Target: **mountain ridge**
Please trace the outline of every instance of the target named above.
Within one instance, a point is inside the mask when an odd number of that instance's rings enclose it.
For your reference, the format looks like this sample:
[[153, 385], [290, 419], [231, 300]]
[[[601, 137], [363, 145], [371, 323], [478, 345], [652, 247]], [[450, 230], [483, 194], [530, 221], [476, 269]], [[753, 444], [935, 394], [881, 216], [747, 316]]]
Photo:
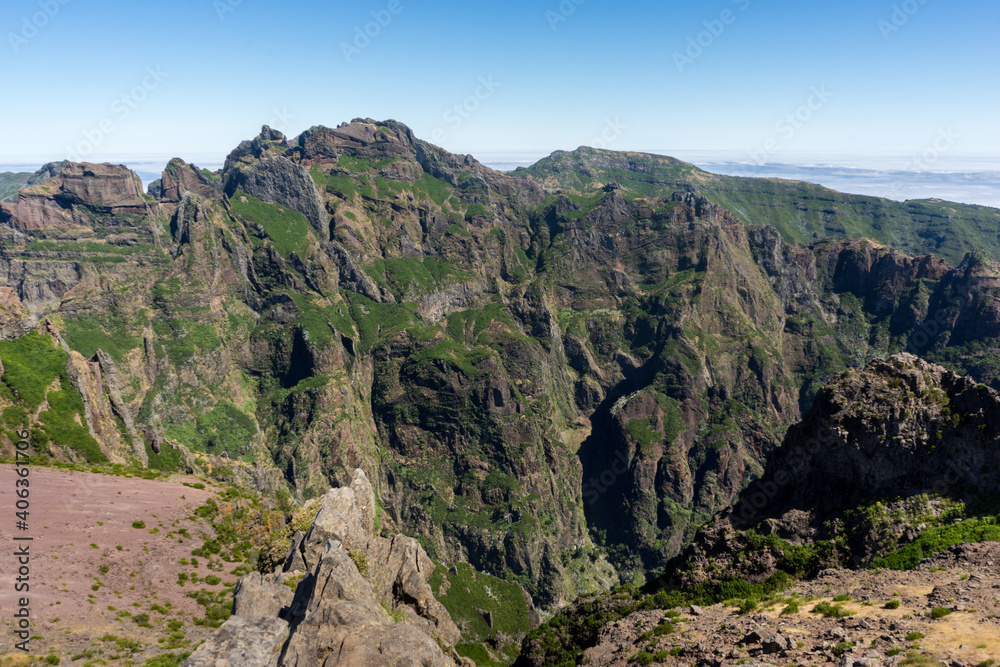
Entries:
[[[657, 173], [643, 158], [593, 150], [553, 155], [548, 165], [508, 175], [421, 141], [403, 124], [360, 119], [337, 128], [313, 127], [292, 141], [270, 128], [233, 150], [221, 172], [208, 172], [174, 159], [149, 194], [139, 192], [125, 167], [81, 165], [26, 191], [0, 211], [0, 284], [8, 290], [8, 340], [0, 342], [9, 390], [2, 397], [6, 428], [29, 427], [53, 457], [150, 461], [148, 465], [191, 470], [209, 466], [303, 500], [349, 482], [349, 472], [361, 467], [372, 480], [388, 526], [415, 536], [430, 555], [445, 561], [466, 561], [516, 580], [544, 607], [557, 607], [618, 577], [640, 579], [680, 551], [703, 521], [730, 504], [808, 407], [819, 387], [844, 369], [908, 348], [996, 386], [997, 270], [987, 254], [969, 254], [953, 268], [928, 252], [969, 246], [968, 238], [929, 236], [917, 258], [875, 241], [831, 238], [847, 227], [806, 198], [802, 220], [831, 222], [824, 236], [799, 245], [787, 239], [788, 220], [760, 215], [759, 195], [749, 223], [709, 174], [716, 189], [629, 180], [629, 174]], [[50, 362], [37, 377], [22, 360], [29, 343]], [[872, 214], [850, 211], [848, 218], [877, 232]], [[633, 161], [635, 170], [617, 169], [611, 159]]]

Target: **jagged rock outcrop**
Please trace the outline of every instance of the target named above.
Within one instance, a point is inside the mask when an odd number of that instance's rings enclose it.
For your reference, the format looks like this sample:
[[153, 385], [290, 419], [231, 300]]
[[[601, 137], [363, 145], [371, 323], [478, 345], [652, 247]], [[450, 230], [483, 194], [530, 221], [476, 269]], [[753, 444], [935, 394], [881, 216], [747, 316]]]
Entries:
[[813, 527], [872, 498], [929, 493], [956, 493], [968, 499], [1000, 492], [1000, 467], [995, 456], [1000, 447], [1000, 392], [906, 353], [868, 364], [864, 369], [846, 373], [823, 388], [806, 418], [788, 432], [780, 455], [770, 461], [762, 478], [747, 488], [737, 514], [754, 505], [755, 495], [772, 489], [766, 505], [755, 508], [757, 518], [780, 520], [785, 513], [796, 510], [811, 513]]
[[0, 340], [19, 337], [31, 330], [30, 314], [21, 302], [15, 290], [10, 287], [0, 287]]
[[288, 623], [275, 617], [263, 617], [252, 620], [237, 616], [233, 616], [216, 632], [181, 663], [185, 667], [268, 667], [275, 664], [277, 657], [277, 647], [281, 646], [288, 633]]
[[[350, 486], [329, 490], [322, 499], [320, 509], [307, 535], [296, 534], [283, 567], [270, 575], [252, 574], [242, 578], [234, 591], [234, 619], [223, 625], [227, 638], [245, 632], [258, 637], [260, 621], [278, 616], [291, 627], [287, 642], [273, 634], [274, 645], [261, 647], [264, 654], [279, 656], [274, 664], [291, 667], [310, 667], [314, 665], [370, 666], [416, 666], [435, 667], [456, 664], [456, 656], [443, 653], [441, 646], [451, 647], [460, 640], [460, 633], [443, 606], [435, 598], [427, 582], [434, 566], [416, 540], [399, 535], [389, 539], [374, 534], [376, 498], [370, 482], [364, 472], [356, 469]], [[217, 641], [196, 652], [190, 659], [231, 660], [229, 643]], [[302, 579], [293, 597], [284, 581]]]
[[95, 211], [112, 215], [147, 215], [150, 211], [149, 204], [142, 198], [140, 181], [134, 173], [123, 165], [79, 163], [65, 163], [51, 180], [21, 190], [16, 204], [12, 206], [5, 205], [14, 227], [26, 231], [34, 231], [85, 228], [92, 226], [90, 218], [79, 206], [85, 206]]
[[282, 204], [302, 213], [324, 239], [328, 236], [329, 218], [315, 183], [305, 168], [280, 155], [264, 155], [260, 160], [247, 165], [241, 164], [225, 171], [225, 193], [231, 197], [238, 189], [265, 202]]
[[167, 164], [159, 183], [157, 198], [164, 203], [179, 203], [187, 193], [210, 199], [222, 197], [222, 183], [218, 176], [210, 175], [194, 166], [185, 162], [179, 158], [174, 158]]
[[[788, 431], [783, 445], [769, 461], [761, 478], [748, 485], [732, 508], [724, 511], [700, 530], [692, 545], [668, 566], [668, 572], [683, 573], [683, 581], [732, 576], [760, 582], [775, 573], [779, 558], [768, 552], [749, 554], [751, 561], [741, 559], [737, 570], [731, 570], [733, 555], [747, 547], [747, 530], [804, 545], [841, 536], [846, 552], [830, 554], [832, 562], [861, 567], [886, 554], [887, 544], [900, 546], [919, 535], [921, 517], [941, 513], [939, 497], [969, 502], [1000, 493], [1000, 428], [1000, 392], [906, 353], [870, 363], [864, 368], [842, 374], [820, 391], [808, 415]], [[850, 511], [877, 503], [896, 519], [875, 529], [863, 513], [856, 517]], [[906, 516], [916, 517], [916, 523], [907, 523]]]

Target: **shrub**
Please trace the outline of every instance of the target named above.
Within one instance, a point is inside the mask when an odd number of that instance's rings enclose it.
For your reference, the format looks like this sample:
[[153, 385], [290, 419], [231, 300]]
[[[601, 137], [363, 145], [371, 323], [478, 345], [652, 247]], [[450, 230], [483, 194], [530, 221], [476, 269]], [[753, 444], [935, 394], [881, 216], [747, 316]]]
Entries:
[[852, 615], [840, 605], [832, 604], [828, 602], [821, 602], [814, 606], [811, 613], [821, 614], [825, 617], [832, 618], [840, 618]]
[[799, 604], [795, 600], [789, 602], [781, 612], [781, 615], [787, 615], [796, 614], [800, 612]]
[[145, 522], [141, 520], [137, 520], [132, 523], [132, 527], [136, 529], [144, 529], [147, 527], [146, 526]]
[[923, 634], [917, 631], [910, 631], [906, 636], [906, 641], [915, 641], [924, 638]]
[[852, 642], [840, 642], [832, 649], [832, 653], [836, 656], [841, 656], [847, 652], [847, 651], [856, 645]]
[[898, 609], [900, 606], [900, 600], [890, 600], [885, 603], [884, 608], [889, 609]]
[[933, 619], [939, 619], [951, 614], [951, 610], [947, 608], [941, 607], [936, 607], [929, 613]]
[[354, 563], [358, 571], [362, 577], [367, 577], [369, 568], [368, 567], [367, 554], [360, 551], [356, 551], [349, 554], [351, 559]]
[[637, 653], [633, 659], [637, 664], [645, 666], [653, 664], [654, 656], [644, 651], [640, 651], [642, 652]]

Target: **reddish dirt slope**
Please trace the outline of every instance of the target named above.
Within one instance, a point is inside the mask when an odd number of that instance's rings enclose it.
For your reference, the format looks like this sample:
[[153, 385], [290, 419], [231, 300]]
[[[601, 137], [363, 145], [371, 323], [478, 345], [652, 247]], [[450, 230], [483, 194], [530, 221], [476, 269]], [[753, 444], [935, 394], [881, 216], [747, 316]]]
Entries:
[[[14, 536], [33, 536], [29, 594], [33, 639], [30, 644], [32, 654], [57, 654], [64, 664], [83, 653], [80, 663], [102, 659], [107, 664], [143, 664], [147, 658], [167, 652], [182, 652], [198, 644], [212, 630], [193, 623], [205, 610], [185, 593], [202, 588], [218, 592], [237, 579], [229, 573], [237, 564], [213, 562], [220, 571], [209, 570], [205, 558], [197, 558], [198, 566], [180, 564], [213, 533], [211, 527], [192, 513], [214, 493], [211, 489], [195, 489], [182, 484], [199, 482], [195, 479], [149, 480], [40, 468], [31, 469], [29, 530], [18, 530], [14, 494], [16, 476], [11, 464], [0, 466], [0, 544], [4, 544], [0, 584], [0, 613], [4, 618], [4, 636], [0, 656], [18, 655], [9, 620], [22, 593], [14, 592], [16, 565], [10, 555], [15, 549]], [[182, 571], [202, 578], [214, 574], [223, 582], [209, 587], [203, 582], [178, 584]], [[134, 619], [139, 613], [149, 615], [148, 627], [140, 627]], [[132, 526], [141, 520], [146, 527]]]

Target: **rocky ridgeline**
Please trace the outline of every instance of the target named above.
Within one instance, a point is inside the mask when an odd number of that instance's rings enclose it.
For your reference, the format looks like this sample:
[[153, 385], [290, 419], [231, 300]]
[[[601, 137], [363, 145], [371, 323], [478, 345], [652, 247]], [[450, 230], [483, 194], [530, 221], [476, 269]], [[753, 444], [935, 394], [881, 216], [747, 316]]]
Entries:
[[296, 533], [284, 563], [271, 574], [250, 574], [241, 579], [235, 589], [233, 616], [182, 664], [186, 667], [206, 667], [218, 665], [310, 667], [317, 665], [352, 667], [432, 667], [474, 664], [457, 656], [451, 648], [460, 640], [460, 632], [442, 605], [435, 599], [428, 581], [435, 567], [416, 540], [401, 535], [385, 538], [375, 535], [375, 497], [369, 480], [361, 470], [356, 470], [350, 487], [332, 489], [317, 501], [321, 506], [308, 534]]
[[[85, 405], [53, 415], [43, 399], [63, 386], [49, 373], [29, 404], [0, 390], [0, 449], [11, 452], [5, 433], [21, 426], [19, 407], [38, 436], [85, 429], [75, 447], [52, 445], [51, 456], [216, 472], [224, 479], [263, 479], [302, 498], [350, 483], [349, 470], [368, 471], [390, 528], [419, 537], [432, 557], [515, 576], [542, 606], [555, 607], [620, 580], [658, 571], [691, 540], [698, 526], [732, 502], [827, 382], [843, 370], [905, 348], [946, 360], [987, 384], [1000, 385], [992, 355], [1000, 335], [1000, 270], [980, 252], [953, 269], [931, 255], [940, 240], [931, 233], [913, 256], [864, 239], [844, 239], [850, 229], [873, 233], [888, 205], [874, 201], [833, 216], [823, 212], [855, 199], [784, 182], [781, 204], [759, 200], [751, 209], [725, 199], [731, 184], [762, 192], [775, 183], [745, 178], [728, 185], [678, 160], [584, 148], [508, 175], [420, 140], [402, 123], [358, 119], [335, 128], [314, 127], [291, 139], [268, 127], [233, 151], [217, 173], [174, 159], [146, 195], [123, 166], [57, 164], [44, 168], [0, 214], [0, 345], [41, 330], [69, 355], [44, 366], [64, 368]], [[983, 211], [955, 204], [946, 240]], [[35, 381], [8, 354], [9, 381]], [[836, 218], [813, 238], [787, 219], [802, 215], [807, 231]]]
[[[948, 498], [971, 502], [1000, 495], [1000, 392], [908, 354], [900, 354], [845, 374], [822, 388], [805, 419], [788, 430], [783, 447], [772, 456], [761, 478], [749, 485], [732, 508], [721, 513], [699, 531], [692, 545], [669, 566], [687, 584], [732, 576], [760, 583], [778, 570], [778, 559], [770, 548], [746, 554], [748, 530], [800, 545], [836, 539], [839, 547], [829, 555], [831, 565], [866, 566], [892, 549], [916, 539], [927, 518], [949, 508]], [[733, 555], [745, 554], [734, 570]]]
[[[698, 530], [693, 542], [668, 564], [663, 578], [647, 587], [648, 598], [619, 593], [578, 602], [525, 642], [518, 667], [540, 667], [565, 657], [558, 639], [574, 636], [583, 664], [617, 667], [634, 664], [707, 665], [835, 664], [842, 667], [888, 665], [984, 665], [1000, 656], [999, 585], [1000, 546], [995, 514], [1000, 491], [1000, 392], [909, 354], [899, 354], [840, 375], [821, 390], [804, 420], [789, 429], [782, 447], [770, 456], [763, 475], [740, 494], [734, 506], [717, 514]], [[699, 602], [681, 617], [657, 603], [687, 599]], [[566, 631], [589, 625], [603, 625], [598, 633]]]
[[605, 626], [583, 660], [592, 667], [624, 667], [637, 664], [653, 664], [668, 667], [699, 665], [706, 667], [771, 667], [777, 665], [828, 665], [840, 667], [894, 667], [901, 665], [973, 667], [1000, 656], [1000, 603], [997, 598], [1000, 593], [1000, 543], [959, 545], [925, 563], [918, 572], [827, 570], [811, 581], [798, 583], [758, 609], [747, 613], [723, 604], [685, 608], [681, 615], [667, 617], [662, 610], [637, 612]]

